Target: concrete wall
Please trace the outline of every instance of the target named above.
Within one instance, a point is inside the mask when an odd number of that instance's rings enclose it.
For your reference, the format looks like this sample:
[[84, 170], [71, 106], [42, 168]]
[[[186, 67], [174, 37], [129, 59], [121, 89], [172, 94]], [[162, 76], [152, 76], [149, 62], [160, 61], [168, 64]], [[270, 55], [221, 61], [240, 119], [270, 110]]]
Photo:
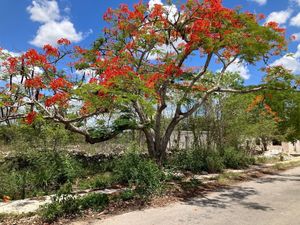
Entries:
[[[187, 149], [192, 147], [193, 146], [194, 138], [193, 133], [190, 131], [175, 131], [171, 136], [168, 146], [169, 149]], [[282, 153], [291, 154], [296, 153], [300, 153], [300, 140], [295, 143], [287, 142], [283, 142], [279, 145], [273, 145], [272, 141], [270, 144], [269, 142], [267, 155], [276, 155]], [[207, 132], [202, 132], [199, 138], [199, 141], [205, 145], [207, 136]], [[255, 144], [255, 140], [248, 140], [252, 147], [253, 146], [257, 151], [261, 151], [262, 147], [262, 145], [257, 145]]]

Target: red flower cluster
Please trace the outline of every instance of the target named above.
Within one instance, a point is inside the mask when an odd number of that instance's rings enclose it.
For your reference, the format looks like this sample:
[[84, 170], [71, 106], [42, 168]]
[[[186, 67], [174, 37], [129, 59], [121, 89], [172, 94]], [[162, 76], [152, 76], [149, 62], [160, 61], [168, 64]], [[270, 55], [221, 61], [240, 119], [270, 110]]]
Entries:
[[4, 195], [2, 199], [4, 203], [6, 203], [10, 202], [11, 198], [9, 196], [5, 195]]
[[34, 49], [30, 49], [24, 54], [24, 58], [28, 61], [26, 61], [27, 65], [37, 65], [35, 64], [40, 63], [42, 64], [47, 63], [46, 57], [45, 56], [40, 54]]
[[297, 36], [296, 35], [292, 35], [290, 38], [290, 40], [295, 41], [297, 40]]
[[88, 101], [87, 102], [86, 101], [80, 110], [80, 115], [85, 115], [89, 113], [91, 108], [92, 108], [92, 103]]
[[90, 79], [89, 82], [90, 83], [98, 83], [99, 80], [96, 78], [94, 77]]
[[47, 56], [52, 56], [57, 57], [59, 56], [59, 52], [58, 49], [48, 44], [46, 46], [45, 44], [43, 48]]
[[161, 81], [162, 75], [158, 73], [156, 73], [152, 75], [147, 77], [146, 82], [146, 87], [150, 88], [154, 88], [156, 84], [157, 84], [160, 79]]
[[15, 73], [16, 71], [18, 60], [16, 57], [9, 57], [7, 60], [9, 68], [8, 71], [10, 73]]
[[135, 4], [134, 7], [134, 11], [129, 12], [129, 19], [142, 20], [144, 19], [144, 13], [141, 7], [143, 5], [139, 4]]
[[58, 104], [63, 107], [67, 105], [68, 97], [69, 99], [69, 94], [65, 92], [59, 92], [57, 93], [51, 97], [47, 99], [46, 98], [45, 105], [47, 107], [48, 107], [52, 106], [56, 104]]
[[118, 61], [120, 60], [117, 56], [110, 61], [106, 61], [102, 62], [106, 67], [106, 68], [102, 74], [100, 76], [101, 84], [104, 86], [109, 87], [113, 85], [116, 78], [120, 77], [121, 78], [127, 78], [131, 75], [135, 74], [135, 73], [131, 67], [126, 65], [120, 66]]
[[31, 49], [27, 51], [22, 57], [25, 61], [26, 65], [31, 66], [38, 66], [42, 67], [46, 70], [51, 70], [54, 72], [56, 72], [56, 68], [48, 62], [46, 56], [38, 53], [35, 49]]
[[263, 95], [257, 95], [252, 102], [248, 107], [246, 111], [248, 112], [253, 110], [257, 105], [264, 101], [264, 99], [265, 99]]
[[129, 8], [127, 4], [121, 4], [119, 10], [113, 10], [112, 8], [108, 8], [105, 14], [104, 13], [103, 19], [106, 21], [111, 21], [114, 17], [115, 16], [120, 19], [121, 18], [127, 20], [133, 20], [142, 21], [144, 18], [144, 13], [145, 9], [143, 5], [144, 4], [139, 3], [134, 5], [134, 9], [132, 12]]
[[154, 7], [151, 12], [150, 17], [150, 18], [154, 19], [155, 18], [162, 18], [163, 12], [163, 6], [160, 4], [155, 4]]
[[78, 46], [74, 46], [74, 48], [75, 52], [79, 54], [83, 54], [87, 53], [87, 50], [82, 48], [83, 47]]
[[73, 85], [69, 82], [63, 78], [60, 77], [60, 78], [53, 79], [50, 83], [50, 85], [49, 83], [50, 87], [54, 90], [57, 90], [63, 88], [72, 88]]
[[71, 43], [68, 39], [64, 38], [62, 38], [58, 40], [57, 43], [57, 44], [62, 45], [70, 45]]
[[166, 65], [165, 68], [165, 76], [168, 77], [173, 76], [178, 77], [182, 75], [183, 73], [182, 69], [178, 67], [171, 64], [170, 65]]
[[33, 111], [31, 112], [29, 112], [26, 117], [25, 119], [25, 123], [29, 124], [29, 125], [33, 123], [37, 116], [37, 112]]
[[258, 19], [261, 20], [265, 19], [267, 17], [263, 14], [261, 13], [259, 14], [258, 15]]
[[113, 9], [112, 8], [108, 8], [103, 17], [104, 20], [106, 21], [110, 21], [113, 17]]
[[193, 90], [203, 92], [203, 91], [207, 91], [209, 89], [203, 85], [194, 85], [192, 88]]
[[267, 23], [266, 26], [269, 27], [275, 31], [281, 33], [283, 33], [287, 30], [278, 26], [280, 25], [276, 22], [272, 21], [271, 21]]
[[41, 76], [37, 76], [35, 77], [30, 79], [26, 79], [25, 83], [25, 87], [32, 88], [36, 88], [36, 89], [40, 88], [44, 88], [46, 87], [43, 83], [42, 78]]

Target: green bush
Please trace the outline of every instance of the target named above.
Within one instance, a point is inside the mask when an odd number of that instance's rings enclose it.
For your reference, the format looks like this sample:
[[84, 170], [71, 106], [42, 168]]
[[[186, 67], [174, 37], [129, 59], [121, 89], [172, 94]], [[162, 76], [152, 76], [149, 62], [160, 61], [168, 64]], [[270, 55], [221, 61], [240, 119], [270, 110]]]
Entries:
[[78, 183], [78, 187], [79, 187], [82, 189], [101, 189], [110, 187], [113, 183], [114, 182], [113, 177], [110, 172], [106, 172], [106, 173], [97, 174], [97, 175], [86, 178], [80, 179]]
[[204, 170], [208, 172], [214, 173], [221, 172], [222, 172], [225, 166], [224, 165], [223, 160], [219, 153], [214, 151], [206, 155], [204, 160], [205, 164], [204, 163], [205, 167]]
[[173, 167], [174, 169], [185, 170], [193, 172], [200, 172], [204, 171], [212, 173], [215, 172], [221, 172], [224, 168], [223, 160], [221, 156], [218, 151], [204, 149], [198, 148], [192, 148], [194, 149], [184, 150], [180, 151], [174, 154], [169, 162], [170, 167]]
[[79, 164], [66, 153], [61, 151], [43, 150], [24, 150], [24, 151], [13, 154], [11, 158], [4, 161], [0, 166], [0, 196], [7, 195], [14, 199], [18, 199], [51, 193], [56, 190], [57, 190], [63, 185], [68, 182], [72, 182], [81, 172], [81, 168]]
[[124, 201], [126, 201], [130, 200], [134, 198], [136, 194], [133, 190], [128, 189], [122, 192], [121, 193], [119, 197]]
[[200, 172], [205, 171], [211, 173], [222, 172], [224, 168], [241, 169], [246, 168], [250, 165], [255, 163], [255, 159], [249, 154], [243, 150], [239, 150], [232, 148], [227, 148], [223, 151], [202, 149], [195, 148], [187, 150], [178, 152], [173, 155], [169, 163], [170, 167], [181, 170], [185, 170], [193, 172]]
[[41, 207], [40, 214], [43, 221], [51, 223], [62, 217], [74, 216], [80, 214], [83, 210], [90, 209], [100, 211], [104, 209], [109, 203], [109, 199], [106, 194], [98, 193], [94, 193], [86, 195], [82, 197], [76, 196], [72, 194], [67, 194], [65, 193], [63, 194], [60, 193], [52, 198], [52, 202]]
[[79, 204], [82, 210], [90, 208], [94, 210], [99, 211], [103, 210], [108, 204], [109, 203], [109, 199], [107, 195], [106, 194], [98, 193], [92, 193], [80, 198], [79, 199]]
[[224, 150], [224, 152], [223, 157], [226, 168], [239, 169], [247, 168], [250, 164], [251, 165], [255, 163], [255, 158], [250, 155], [243, 150], [239, 150], [232, 148], [228, 148]]
[[68, 194], [64, 194], [60, 195], [57, 195], [52, 198], [52, 202], [41, 207], [40, 214], [43, 221], [51, 223], [61, 217], [64, 217], [70, 215], [76, 215], [80, 213], [80, 201], [73, 195]]
[[142, 197], [160, 193], [161, 189], [162, 190], [164, 178], [165, 178], [164, 174], [157, 164], [151, 160], [144, 157], [136, 151], [130, 151], [123, 156], [117, 163], [114, 171], [114, 175], [117, 181], [130, 186], [131, 187], [135, 187], [135, 191]]

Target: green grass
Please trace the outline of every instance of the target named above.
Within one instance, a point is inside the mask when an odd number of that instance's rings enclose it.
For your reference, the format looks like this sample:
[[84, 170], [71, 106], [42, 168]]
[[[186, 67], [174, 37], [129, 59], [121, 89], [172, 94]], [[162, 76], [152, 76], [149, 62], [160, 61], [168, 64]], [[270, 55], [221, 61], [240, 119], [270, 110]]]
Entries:
[[233, 182], [234, 181], [238, 181], [242, 179], [243, 175], [242, 173], [241, 173], [226, 172], [221, 174], [217, 177], [217, 181], [219, 184], [226, 185], [227, 185]]
[[89, 177], [81, 178], [78, 179], [75, 186], [76, 188], [81, 190], [88, 189], [101, 189], [110, 187], [114, 182], [114, 179], [111, 172], [103, 172], [105, 173], [101, 173], [93, 175]]
[[285, 162], [277, 163], [273, 166], [272, 167], [273, 169], [280, 170], [285, 170], [300, 166], [300, 160], [296, 161]]
[[280, 157], [271, 157], [259, 156], [255, 158], [255, 163], [260, 165], [261, 164], [269, 164], [276, 163], [280, 161]]

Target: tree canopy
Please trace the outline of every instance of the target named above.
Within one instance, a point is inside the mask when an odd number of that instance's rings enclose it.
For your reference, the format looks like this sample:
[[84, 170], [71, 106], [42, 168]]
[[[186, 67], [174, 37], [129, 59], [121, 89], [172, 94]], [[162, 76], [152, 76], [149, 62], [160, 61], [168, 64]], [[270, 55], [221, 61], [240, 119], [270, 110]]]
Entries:
[[[96, 40], [90, 49], [84, 49], [78, 46], [74, 46], [65, 38], [58, 40], [57, 46], [45, 45], [42, 52], [32, 49], [15, 57], [2, 50], [0, 57], [2, 61], [1, 72], [2, 86], [0, 94], [1, 104], [1, 122], [8, 122], [13, 119], [23, 118], [26, 123], [32, 123], [37, 116], [64, 124], [66, 129], [84, 135], [88, 143], [95, 143], [111, 139], [126, 129], [139, 129], [144, 132], [147, 142], [150, 155], [159, 160], [164, 158], [168, 142], [173, 131], [177, 124], [197, 111], [210, 95], [217, 93], [247, 93], [266, 89], [279, 90], [297, 90], [299, 86], [299, 79], [281, 66], [272, 67], [266, 66], [262, 69], [266, 76], [261, 84], [254, 86], [247, 86], [225, 82], [228, 78], [227, 68], [237, 60], [251, 65], [259, 61], [267, 63], [269, 58], [280, 53], [286, 49], [285, 30], [276, 23], [271, 22], [261, 25], [260, 21], [264, 16], [245, 12], [238, 8], [232, 9], [224, 7], [221, 0], [189, 0], [181, 5], [175, 5], [170, 1], [165, 5], [146, 5], [141, 2], [131, 7], [123, 4], [117, 9], [108, 9], [103, 17], [108, 23], [100, 38]], [[165, 114], [172, 118], [166, 128], [162, 127], [162, 118]], [[188, 59], [199, 57], [199, 65], [195, 67], [189, 66]], [[219, 71], [210, 71], [210, 65], [216, 61], [223, 68]]]

